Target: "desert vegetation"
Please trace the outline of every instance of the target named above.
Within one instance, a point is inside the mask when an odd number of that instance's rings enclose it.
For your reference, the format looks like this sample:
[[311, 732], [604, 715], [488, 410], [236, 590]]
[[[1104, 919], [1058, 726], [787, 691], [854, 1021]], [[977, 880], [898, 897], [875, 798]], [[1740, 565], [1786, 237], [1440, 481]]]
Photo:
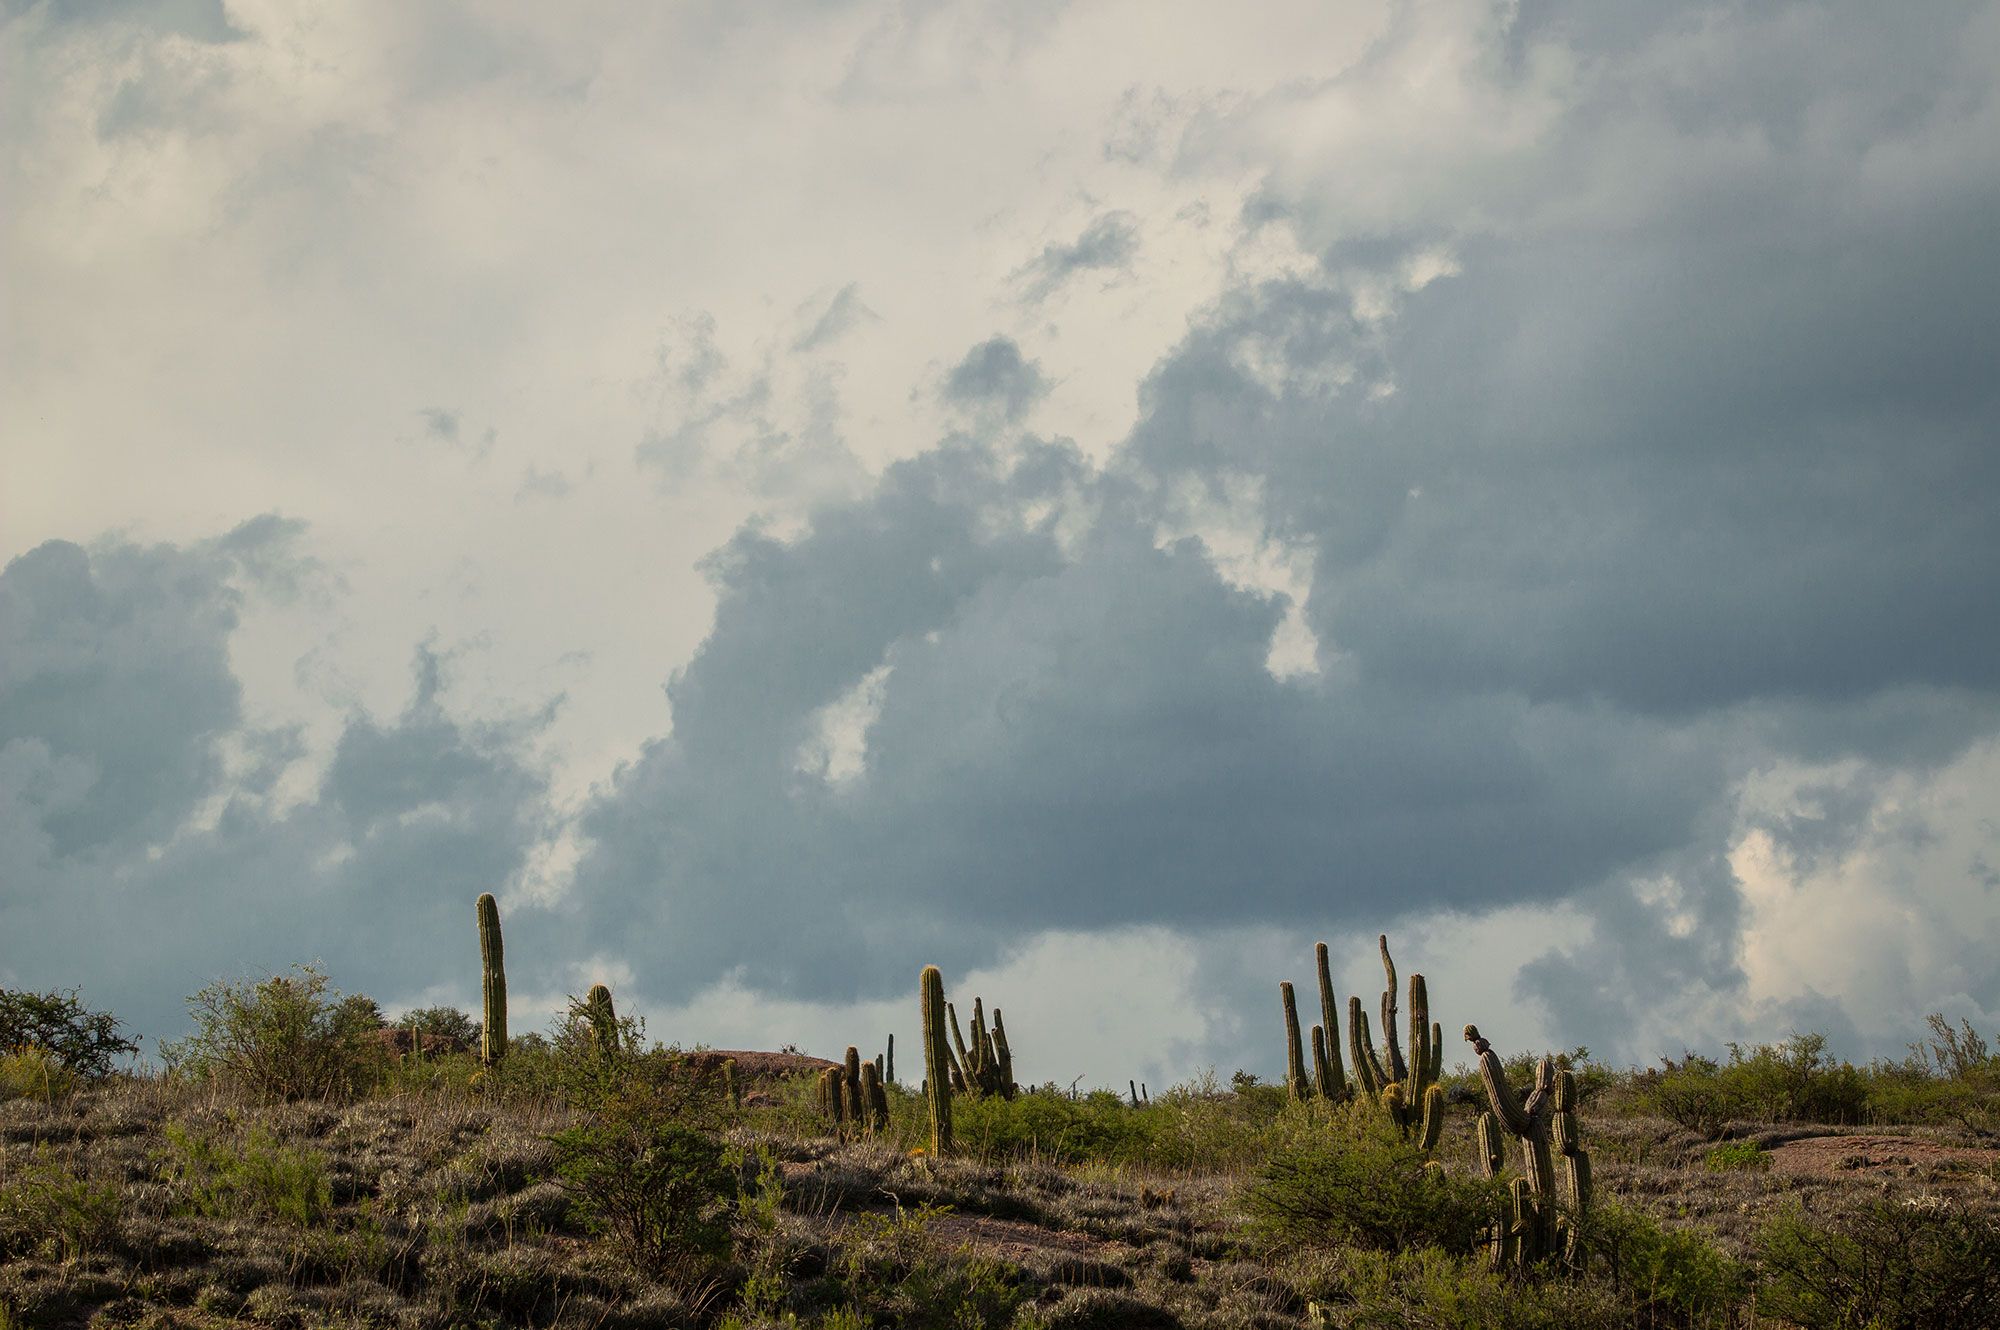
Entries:
[[2000, 1060], [1970, 1025], [1930, 1016], [1905, 1059], [1857, 1067], [1831, 1058], [1818, 1035], [1621, 1070], [1578, 1050], [1502, 1052], [1506, 1012], [1480, 1012], [1451, 1068], [1425, 976], [1400, 984], [1386, 938], [1377, 1023], [1356, 996], [1340, 1004], [1318, 948], [1319, 1021], [1303, 1028], [1290, 982], [1278, 994], [1287, 1073], [1274, 1085], [1242, 1071], [1143, 1094], [1018, 1084], [1003, 1012], [975, 998], [966, 1024], [935, 966], [917, 978], [924, 1034], [912, 1081], [897, 1078], [893, 1047], [830, 1058], [661, 1044], [598, 984], [545, 1031], [509, 1032], [499, 912], [489, 896], [477, 908], [483, 999], [478, 1017], [446, 1007], [387, 1015], [316, 968], [208, 986], [189, 999], [192, 1030], [155, 1068], [125, 1069], [138, 1044], [77, 992], [0, 994], [0, 1326], [1075, 1327], [1991, 1326], [2000, 1300]]

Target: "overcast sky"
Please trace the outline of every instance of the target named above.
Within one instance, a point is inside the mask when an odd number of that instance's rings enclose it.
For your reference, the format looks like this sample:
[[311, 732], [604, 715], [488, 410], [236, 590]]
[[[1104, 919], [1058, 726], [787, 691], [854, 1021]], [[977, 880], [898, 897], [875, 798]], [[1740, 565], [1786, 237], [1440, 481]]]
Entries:
[[388, 1006], [477, 1000], [473, 897], [501, 896], [519, 1025], [604, 979], [662, 1040], [830, 1051], [914, 1031], [920, 965], [1006, 1009], [1025, 1078], [1117, 1084], [1283, 1065], [1276, 982], [1309, 980], [1313, 941], [1332, 942], [1344, 991], [1377, 992], [1373, 935], [1387, 930], [1449, 1028], [1474, 1020], [1504, 1048], [1585, 1044], [1623, 1061], [1813, 1028], [1852, 1057], [1899, 1053], [1930, 1010], [2000, 1024], [2000, 5], [1259, 0], [680, 4], [243, 0], [5, 0], [0, 463], [0, 985], [80, 988], [147, 1036], [177, 1034], [194, 988], [311, 959]]

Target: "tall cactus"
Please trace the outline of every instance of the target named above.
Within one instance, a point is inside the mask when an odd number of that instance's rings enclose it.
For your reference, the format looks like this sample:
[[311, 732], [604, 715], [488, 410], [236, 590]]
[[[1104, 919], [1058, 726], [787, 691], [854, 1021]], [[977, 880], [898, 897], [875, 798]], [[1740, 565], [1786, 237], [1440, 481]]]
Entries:
[[490, 893], [483, 893], [477, 898], [476, 911], [482, 960], [483, 1023], [481, 1037], [481, 1058], [484, 1065], [490, 1067], [500, 1062], [507, 1052], [507, 1006], [502, 935], [496, 898]]
[[865, 1127], [871, 1134], [886, 1131], [889, 1124], [889, 1111], [886, 1093], [878, 1064], [874, 1061], [862, 1063], [860, 1085]]
[[1417, 973], [1409, 977], [1410, 1011], [1409, 1054], [1407, 1060], [1397, 1038], [1397, 972], [1384, 935], [1379, 935], [1378, 945], [1387, 983], [1379, 1006], [1384, 1040], [1379, 1054], [1360, 997], [1348, 999], [1347, 1057], [1353, 1073], [1351, 1086], [1339, 1052], [1339, 1025], [1326, 944], [1315, 944], [1315, 957], [1322, 1021], [1311, 1031], [1312, 1079], [1306, 1082], [1295, 998], [1290, 982], [1280, 983], [1288, 1044], [1287, 1086], [1294, 1100], [1314, 1096], [1338, 1101], [1353, 1092], [1384, 1106], [1406, 1136], [1414, 1133], [1426, 1151], [1434, 1148], [1441, 1134], [1444, 1107], [1442, 1091], [1437, 1084], [1441, 1063], [1441, 1038], [1438, 1026], [1430, 1021], [1425, 977]]
[[1571, 1266], [1579, 1260], [1581, 1228], [1592, 1197], [1589, 1155], [1581, 1147], [1576, 1118], [1577, 1098], [1572, 1074], [1545, 1055], [1537, 1066], [1534, 1087], [1524, 1103], [1507, 1082], [1501, 1060], [1474, 1025], [1466, 1025], [1463, 1036], [1473, 1045], [1491, 1109], [1479, 1117], [1479, 1166], [1487, 1177], [1498, 1177], [1502, 1156], [1500, 1135], [1503, 1131], [1521, 1140], [1522, 1176], [1512, 1182], [1513, 1212], [1503, 1231], [1490, 1236], [1488, 1252], [1496, 1264], [1529, 1265], [1555, 1255]]
[[1316, 1053], [1315, 1062], [1316, 1088], [1322, 1097], [1334, 1100], [1343, 1099], [1349, 1093], [1340, 1051], [1337, 1001], [1332, 984], [1327, 943], [1322, 941], [1315, 944], [1315, 960], [1321, 1011], [1323, 1035], [1316, 1048], [1323, 1044], [1324, 1053]]
[[950, 1151], [952, 1144], [951, 1115], [951, 1049], [947, 1042], [945, 1004], [941, 971], [933, 965], [924, 967], [920, 975], [920, 1002], [925, 1049], [926, 1087], [931, 1126], [932, 1155], [941, 1156]]
[[865, 1109], [862, 1079], [862, 1063], [857, 1046], [848, 1046], [844, 1060], [844, 1087], [847, 1099], [847, 1117], [858, 1124], [863, 1122]]
[[887, 1035], [882, 1076], [885, 1085], [895, 1083], [894, 1043], [894, 1036], [892, 1032]]
[[1302, 1101], [1310, 1095], [1310, 1088], [1306, 1076], [1301, 1046], [1300, 1026], [1293, 984], [1282, 980], [1279, 986], [1285, 1026], [1287, 1067], [1286, 1078], [1288, 1096], [1294, 1101]]
[[589, 990], [585, 1004], [591, 1028], [591, 1037], [599, 1057], [607, 1061], [616, 1057], [620, 1050], [618, 1027], [611, 991], [605, 984], [597, 983]]

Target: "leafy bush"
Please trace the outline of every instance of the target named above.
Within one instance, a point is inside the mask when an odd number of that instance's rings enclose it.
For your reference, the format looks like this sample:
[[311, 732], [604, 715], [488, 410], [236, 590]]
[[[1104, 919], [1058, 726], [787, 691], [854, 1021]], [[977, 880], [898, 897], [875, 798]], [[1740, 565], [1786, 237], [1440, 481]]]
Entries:
[[41, 1048], [30, 1045], [0, 1053], [0, 1098], [39, 1098], [51, 1104], [68, 1098], [78, 1082], [78, 1076], [54, 1056]]
[[341, 1099], [367, 1088], [379, 1078], [389, 1059], [372, 1033], [381, 1027], [380, 1012], [370, 999], [341, 995], [318, 967], [298, 966], [290, 973], [256, 981], [217, 981], [187, 999], [195, 1033], [161, 1049], [172, 1069], [238, 1085], [268, 1100]]
[[1750, 1272], [1702, 1234], [1684, 1229], [1668, 1229], [1642, 1213], [1609, 1202], [1598, 1202], [1589, 1212], [1585, 1243], [1586, 1265], [1606, 1279], [1638, 1325], [1733, 1324], [1750, 1293]]
[[1811, 1330], [1920, 1325], [1935, 1330], [1992, 1326], [1993, 1309], [2000, 1305], [2000, 1225], [1991, 1219], [1925, 1197], [1894, 1203], [1882, 1200], [1829, 1223], [1815, 1223], [1797, 1212], [1771, 1222], [1758, 1237], [1758, 1252], [1766, 1279], [1757, 1301], [1760, 1314], [1779, 1317]]
[[38, 1049], [54, 1059], [64, 1070], [89, 1079], [109, 1075], [116, 1059], [136, 1054], [140, 1050], [136, 1040], [122, 1036], [120, 1023], [108, 1012], [91, 1011], [82, 1004], [75, 989], [39, 993], [0, 989], [0, 1051], [10, 1052], [26, 1048]]
[[1862, 1120], [1868, 1091], [1865, 1077], [1849, 1063], [1834, 1061], [1825, 1054], [1826, 1038], [1820, 1034], [1794, 1034], [1779, 1045], [1758, 1045], [1746, 1053], [1740, 1045], [1730, 1044], [1730, 1064], [1722, 1073], [1751, 1112], [1762, 1120], [1855, 1123]]
[[446, 1006], [433, 1007], [413, 1009], [402, 1014], [395, 1023], [399, 1029], [413, 1030], [419, 1037], [432, 1037], [456, 1044], [466, 1049], [478, 1049], [483, 1024], [462, 1009]]
[[1500, 1214], [1502, 1190], [1496, 1182], [1451, 1175], [1432, 1165], [1420, 1148], [1405, 1140], [1386, 1116], [1363, 1102], [1331, 1109], [1317, 1102], [1292, 1109], [1296, 1130], [1276, 1145], [1244, 1199], [1256, 1232], [1274, 1247], [1349, 1245], [1386, 1251], [1425, 1245], [1469, 1252], [1480, 1229]]
[[13, 1170], [0, 1190], [0, 1255], [41, 1255], [62, 1260], [74, 1260], [105, 1249], [118, 1239], [121, 1209], [117, 1185], [91, 1181], [39, 1148], [29, 1162]]
[[1745, 1105], [1736, 1089], [1722, 1080], [1718, 1063], [1689, 1051], [1678, 1064], [1669, 1063], [1664, 1071], [1651, 1076], [1645, 1083], [1644, 1102], [1655, 1111], [1686, 1130], [1711, 1139], [1719, 1135], [1730, 1120], [1742, 1114]]
[[1726, 1143], [1710, 1149], [1704, 1157], [1704, 1165], [1708, 1170], [1717, 1172], [1738, 1171], [1761, 1171], [1770, 1168], [1770, 1157], [1756, 1142], [1744, 1140]]
[[705, 1294], [713, 1290], [731, 1246], [732, 1203], [737, 1191], [737, 1172], [720, 1138], [679, 1111], [686, 1101], [658, 1084], [641, 1080], [604, 1095], [578, 1124], [550, 1136], [557, 1152], [557, 1174], [578, 1218], [590, 1229], [606, 1234], [630, 1261], [657, 1274], [685, 1293]]
[[832, 1274], [845, 1312], [853, 1319], [832, 1323], [884, 1324], [945, 1330], [994, 1330], [1011, 1325], [1031, 1294], [1019, 1268], [1004, 1261], [963, 1250], [951, 1254], [941, 1251], [929, 1227], [936, 1212], [926, 1208], [914, 1211], [900, 1210], [893, 1216], [858, 1213], [844, 1231]]
[[169, 1147], [160, 1157], [182, 1196], [183, 1212], [217, 1218], [261, 1215], [308, 1228], [324, 1223], [330, 1210], [331, 1194], [325, 1155], [308, 1148], [283, 1145], [262, 1128], [254, 1130], [238, 1144], [188, 1130], [179, 1123], [168, 1123], [163, 1131]]

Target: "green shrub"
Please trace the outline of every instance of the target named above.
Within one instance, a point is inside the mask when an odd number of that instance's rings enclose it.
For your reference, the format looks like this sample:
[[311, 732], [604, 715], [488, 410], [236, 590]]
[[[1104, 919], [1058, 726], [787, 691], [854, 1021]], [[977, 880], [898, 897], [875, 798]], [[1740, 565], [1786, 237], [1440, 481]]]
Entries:
[[1778, 1317], [1811, 1330], [1843, 1330], [1847, 1327], [1923, 1326], [1928, 1330], [1972, 1330], [1993, 1325], [1993, 1309], [2000, 1306], [2000, 1223], [1928, 1197], [1895, 1202], [1879, 1201], [1830, 1222], [1815, 1222], [1796, 1212], [1773, 1221], [1759, 1235], [1757, 1247], [1765, 1278], [1757, 1302], [1759, 1314]]
[[713, 1290], [731, 1246], [732, 1203], [737, 1193], [737, 1173], [720, 1138], [676, 1110], [683, 1102], [660, 1086], [642, 1081], [603, 1095], [578, 1124], [549, 1137], [556, 1149], [558, 1178], [571, 1199], [573, 1213], [589, 1230], [605, 1234], [626, 1258], [684, 1292], [699, 1295]]
[[1605, 1279], [1638, 1325], [1734, 1325], [1750, 1293], [1750, 1272], [1700, 1232], [1666, 1228], [1650, 1217], [1612, 1202], [1599, 1202], [1591, 1208], [1585, 1233], [1585, 1260], [1591, 1271]]
[[1849, 1063], [1834, 1061], [1825, 1054], [1826, 1038], [1820, 1034], [1794, 1034], [1781, 1044], [1756, 1046], [1747, 1052], [1738, 1044], [1729, 1044], [1730, 1064], [1723, 1071], [1724, 1079], [1734, 1087], [1741, 1102], [1759, 1119], [1770, 1121], [1801, 1121], [1848, 1124], [1862, 1121], [1867, 1094], [1866, 1078]]
[[52, 1054], [37, 1046], [28, 1045], [0, 1052], [0, 1098], [38, 1098], [51, 1105], [67, 1099], [77, 1086], [79, 1077]]
[[1717, 1172], [1738, 1171], [1763, 1171], [1770, 1167], [1770, 1157], [1757, 1142], [1744, 1140], [1725, 1143], [1711, 1148], [1704, 1157], [1704, 1165], [1708, 1170]]
[[1656, 1112], [1686, 1130], [1711, 1139], [1719, 1135], [1730, 1120], [1743, 1114], [1745, 1106], [1736, 1088], [1724, 1082], [1716, 1061], [1688, 1052], [1681, 1061], [1647, 1080], [1642, 1100]]
[[30, 1048], [42, 1051], [67, 1071], [89, 1079], [109, 1075], [117, 1058], [135, 1055], [139, 1050], [138, 1042], [121, 1034], [121, 1025], [110, 1013], [91, 1011], [82, 1004], [75, 989], [38, 993], [0, 989], [0, 1053]]
[[168, 1146], [159, 1158], [183, 1197], [180, 1209], [187, 1213], [216, 1218], [264, 1216], [308, 1228], [324, 1223], [332, 1206], [326, 1156], [309, 1148], [283, 1145], [262, 1128], [254, 1129], [239, 1143], [192, 1131], [178, 1123], [168, 1123], [163, 1131]]
[[455, 1007], [439, 1006], [413, 1009], [402, 1014], [395, 1022], [397, 1028], [414, 1031], [419, 1037], [428, 1036], [456, 1043], [466, 1050], [478, 1050], [483, 1024], [468, 1013]]
[[1427, 1245], [1469, 1252], [1480, 1229], [1500, 1214], [1502, 1189], [1496, 1182], [1452, 1175], [1432, 1165], [1418, 1145], [1405, 1140], [1385, 1114], [1362, 1102], [1333, 1108], [1317, 1102], [1297, 1106], [1287, 1113], [1289, 1130], [1279, 1139], [1244, 1199], [1255, 1233], [1272, 1247], [1347, 1245], [1375, 1249], [1397, 1249]]
[[0, 1189], [0, 1253], [12, 1256], [39, 1255], [60, 1260], [75, 1260], [106, 1249], [115, 1242], [120, 1230], [121, 1204], [116, 1184], [100, 1183], [73, 1171], [70, 1166], [39, 1147], [27, 1163], [14, 1167]]
[[927, 1208], [914, 1211], [900, 1210], [893, 1216], [858, 1213], [844, 1230], [832, 1273], [843, 1311], [860, 1323], [941, 1330], [997, 1330], [1012, 1323], [1032, 1293], [1018, 1266], [964, 1249], [951, 1252], [941, 1250], [929, 1226], [936, 1212]]
[[381, 1025], [379, 1011], [369, 999], [339, 994], [318, 967], [298, 966], [290, 973], [256, 981], [218, 981], [190, 997], [187, 1002], [196, 1030], [185, 1039], [162, 1047], [170, 1069], [234, 1084], [268, 1100], [342, 1099], [374, 1085], [390, 1060], [374, 1033]]

